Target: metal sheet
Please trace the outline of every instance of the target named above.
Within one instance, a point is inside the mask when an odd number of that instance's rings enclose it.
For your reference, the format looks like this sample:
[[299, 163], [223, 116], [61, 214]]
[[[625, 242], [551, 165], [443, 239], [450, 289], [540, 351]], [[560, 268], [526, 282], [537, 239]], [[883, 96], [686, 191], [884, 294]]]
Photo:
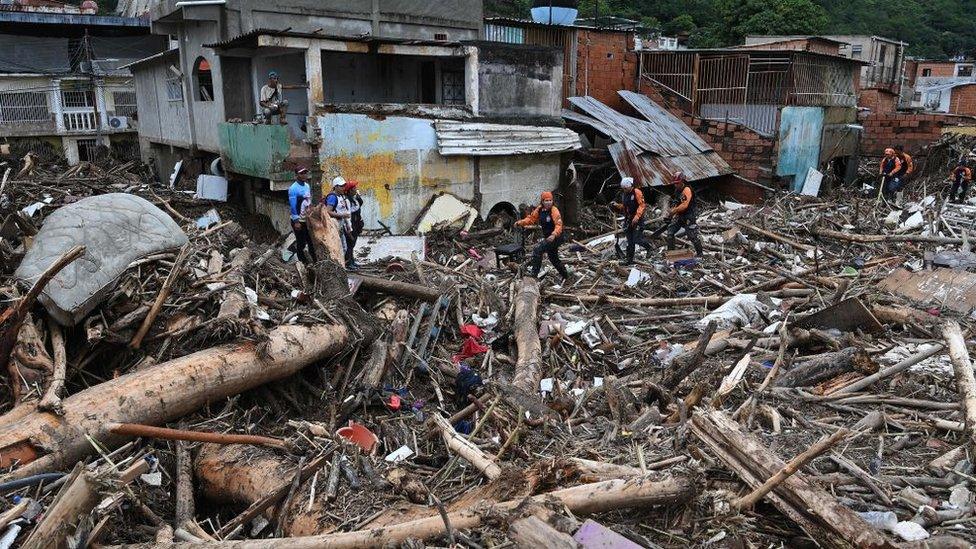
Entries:
[[579, 136], [571, 130], [560, 127], [531, 126], [473, 123], [451, 121], [436, 121], [435, 126], [439, 154], [446, 156], [500, 156], [568, 152], [581, 148]]
[[644, 186], [661, 186], [670, 184], [674, 173], [681, 171], [691, 182], [733, 173], [732, 168], [714, 151], [689, 155], [666, 157], [641, 151], [627, 142], [619, 142], [610, 145], [608, 149], [620, 173], [634, 178], [637, 183]]
[[844, 332], [852, 332], [859, 329], [865, 332], [874, 333], [883, 332], [884, 328], [867, 307], [858, 298], [849, 298], [800, 319], [795, 325], [802, 328], [837, 329]]
[[622, 90], [617, 93], [642, 116], [654, 125], [664, 137], [677, 146], [682, 147], [686, 154], [692, 154], [699, 152], [711, 151], [713, 149], [682, 121], [671, 113], [654, 102], [647, 96], [626, 90]]
[[947, 308], [960, 313], [968, 314], [976, 308], [976, 274], [961, 271], [942, 269], [932, 271], [912, 272], [899, 268], [881, 282], [881, 288], [887, 291], [907, 298], [913, 301]]

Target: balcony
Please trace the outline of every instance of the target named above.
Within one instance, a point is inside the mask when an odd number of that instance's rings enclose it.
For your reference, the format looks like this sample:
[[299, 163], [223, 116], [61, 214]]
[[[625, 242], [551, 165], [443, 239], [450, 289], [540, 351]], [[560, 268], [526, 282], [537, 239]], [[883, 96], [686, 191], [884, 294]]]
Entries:
[[271, 190], [279, 190], [287, 187], [293, 179], [293, 169], [298, 163], [312, 167], [317, 165], [312, 149], [305, 143], [292, 137], [288, 126], [247, 123], [221, 123], [218, 127], [218, 135], [224, 168], [229, 172], [269, 180]]
[[62, 128], [64, 132], [71, 133], [86, 133], [96, 131], [98, 128], [97, 121], [94, 109], [64, 109], [62, 112]]

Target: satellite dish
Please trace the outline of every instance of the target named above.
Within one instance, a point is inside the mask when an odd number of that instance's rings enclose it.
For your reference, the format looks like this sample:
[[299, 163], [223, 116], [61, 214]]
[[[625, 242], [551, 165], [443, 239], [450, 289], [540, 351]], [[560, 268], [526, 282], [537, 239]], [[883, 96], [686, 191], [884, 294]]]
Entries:
[[563, 25], [572, 25], [575, 21], [578, 15], [578, 0], [535, 0], [531, 11], [532, 17], [535, 22], [544, 24]]

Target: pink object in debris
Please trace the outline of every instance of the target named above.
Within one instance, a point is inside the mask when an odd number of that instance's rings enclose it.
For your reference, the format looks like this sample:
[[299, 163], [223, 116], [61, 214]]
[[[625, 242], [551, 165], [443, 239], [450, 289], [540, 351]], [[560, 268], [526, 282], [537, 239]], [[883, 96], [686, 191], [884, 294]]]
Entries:
[[350, 420], [348, 426], [340, 428], [336, 431], [336, 435], [344, 438], [354, 443], [368, 453], [372, 451], [378, 443], [378, 437], [363, 425], [356, 423]]
[[587, 520], [576, 533], [573, 537], [584, 549], [642, 549], [641, 546], [633, 542], [621, 535], [592, 520]]

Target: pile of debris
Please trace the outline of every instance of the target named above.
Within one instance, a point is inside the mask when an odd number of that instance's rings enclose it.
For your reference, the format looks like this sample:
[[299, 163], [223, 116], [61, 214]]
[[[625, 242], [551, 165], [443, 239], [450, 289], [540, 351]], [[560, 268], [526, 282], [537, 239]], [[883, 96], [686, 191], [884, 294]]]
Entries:
[[[256, 239], [232, 207], [198, 200], [143, 177], [137, 165], [103, 168], [87, 165], [59, 179], [40, 166], [6, 178], [0, 193], [4, 213], [0, 358], [8, 365], [0, 430], [3, 504], [0, 547], [181, 546], [259, 548], [455, 545], [469, 547], [673, 547], [694, 545], [887, 546], [904, 541], [976, 544], [972, 463], [976, 431], [976, 384], [967, 348], [976, 276], [960, 268], [926, 270], [938, 254], [967, 254], [967, 236], [949, 233], [938, 194], [917, 196], [894, 215], [873, 196], [844, 190], [821, 198], [782, 195], [758, 208], [724, 202], [701, 213], [706, 255], [654, 254], [631, 267], [619, 266], [614, 220], [591, 207], [564, 250], [574, 281], [558, 286], [546, 270], [538, 282], [510, 257], [496, 257], [495, 247], [515, 237], [498, 228], [462, 230], [442, 223], [427, 237], [427, 255], [378, 259], [347, 275], [332, 258], [305, 268], [275, 239]], [[309, 218], [320, 257], [338, 258], [336, 230], [315, 210]]]

